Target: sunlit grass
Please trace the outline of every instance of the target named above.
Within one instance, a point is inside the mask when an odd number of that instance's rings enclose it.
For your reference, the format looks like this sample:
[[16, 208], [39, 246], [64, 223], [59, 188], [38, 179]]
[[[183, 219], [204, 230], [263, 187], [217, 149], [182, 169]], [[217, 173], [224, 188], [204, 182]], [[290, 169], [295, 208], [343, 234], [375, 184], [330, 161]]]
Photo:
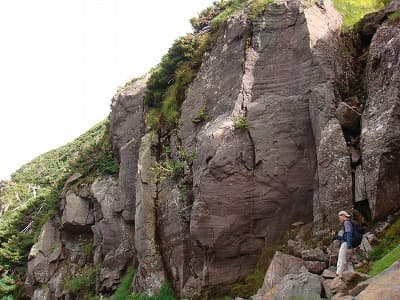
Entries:
[[370, 271], [369, 270], [369, 275], [372, 276], [376, 275], [380, 273], [389, 267], [395, 262], [400, 259], [400, 245], [397, 246], [397, 247], [392, 250], [387, 254], [379, 260], [373, 263], [373, 264]]
[[343, 29], [346, 30], [352, 27], [362, 19], [362, 17], [369, 13], [377, 11], [384, 7], [385, 0], [334, 0], [334, 4], [336, 9], [342, 14], [343, 18]]

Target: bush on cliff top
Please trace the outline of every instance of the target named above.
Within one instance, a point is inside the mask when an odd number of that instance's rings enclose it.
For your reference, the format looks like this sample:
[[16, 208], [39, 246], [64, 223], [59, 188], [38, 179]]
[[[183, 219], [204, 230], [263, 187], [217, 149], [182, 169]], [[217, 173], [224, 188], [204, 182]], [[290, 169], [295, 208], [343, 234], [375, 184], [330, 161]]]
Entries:
[[7, 187], [1, 192], [0, 196], [4, 209], [3, 215], [0, 219], [0, 283], [0, 297], [6, 297], [14, 292], [24, 279], [27, 258], [31, 247], [36, 241], [40, 233], [42, 226], [47, 219], [56, 212], [60, 192], [67, 178], [78, 171], [85, 177], [93, 177], [105, 174], [114, 174], [118, 173], [118, 167], [114, 160], [109, 139], [109, 127], [107, 121], [103, 121], [72, 142], [64, 146], [41, 155], [26, 164], [14, 173]]
[[[210, 50], [216, 41], [228, 17], [235, 11], [246, 3], [246, 0], [230, 0], [226, 1], [215, 2], [212, 6], [200, 13], [198, 17], [191, 20], [195, 33], [187, 35], [176, 40], [166, 55], [164, 55], [159, 65], [153, 69], [147, 84], [147, 89], [145, 93], [145, 101], [147, 105], [151, 107], [146, 119], [151, 128], [155, 130], [160, 130], [164, 129], [167, 132], [171, 129], [176, 127], [179, 117], [179, 113], [180, 107], [186, 97], [185, 92], [197, 74], [201, 64], [204, 53]], [[208, 26], [208, 30], [200, 31]]]

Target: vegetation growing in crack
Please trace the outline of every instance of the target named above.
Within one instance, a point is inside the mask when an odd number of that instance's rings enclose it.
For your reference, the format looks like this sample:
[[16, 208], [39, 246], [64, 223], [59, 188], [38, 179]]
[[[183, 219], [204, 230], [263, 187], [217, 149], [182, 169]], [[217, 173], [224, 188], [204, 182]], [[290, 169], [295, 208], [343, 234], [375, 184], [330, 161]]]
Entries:
[[94, 290], [95, 290], [96, 276], [100, 272], [100, 267], [94, 268], [96, 267], [91, 267], [85, 269], [64, 283], [64, 289], [74, 294], [77, 298], [82, 299], [88, 298], [92, 295]]
[[87, 132], [72, 142], [64, 146], [41, 155], [26, 164], [14, 173], [6, 188], [2, 189], [0, 196], [4, 209], [4, 213], [0, 220], [0, 297], [7, 297], [16, 294], [23, 285], [28, 255], [31, 247], [37, 240], [43, 225], [56, 212], [60, 194], [66, 180], [74, 173], [81, 173], [86, 180], [102, 175], [115, 175], [118, 171], [118, 166], [114, 159], [109, 139], [109, 128], [108, 121], [106, 120], [95, 126]]
[[117, 300], [124, 300], [129, 299], [132, 293], [131, 286], [133, 278], [136, 273], [136, 270], [130, 268], [122, 279], [120, 284], [118, 288], [115, 292], [112, 298], [112, 299]]
[[234, 124], [234, 128], [237, 129], [241, 130], [245, 129], [249, 129], [250, 127], [249, 121], [248, 120], [246, 116], [242, 116], [244, 117], [241, 117], [237, 120], [236, 121]]
[[196, 124], [198, 124], [206, 121], [210, 118], [209, 117], [206, 111], [206, 107], [204, 106], [202, 106], [199, 111], [198, 116], [194, 119], [191, 121]]

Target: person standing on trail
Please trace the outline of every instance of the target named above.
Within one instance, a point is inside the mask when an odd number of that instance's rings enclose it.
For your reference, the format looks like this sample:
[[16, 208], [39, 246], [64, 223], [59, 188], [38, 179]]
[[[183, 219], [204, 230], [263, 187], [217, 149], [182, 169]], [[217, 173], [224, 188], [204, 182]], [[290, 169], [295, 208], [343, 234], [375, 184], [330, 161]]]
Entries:
[[350, 214], [345, 211], [340, 211], [338, 214], [339, 221], [342, 226], [342, 230], [333, 238], [341, 242], [338, 258], [337, 267], [336, 272], [337, 276], [341, 277], [344, 271], [354, 272], [353, 266], [351, 262], [351, 257], [353, 253], [352, 237], [353, 233], [353, 226], [350, 220]]

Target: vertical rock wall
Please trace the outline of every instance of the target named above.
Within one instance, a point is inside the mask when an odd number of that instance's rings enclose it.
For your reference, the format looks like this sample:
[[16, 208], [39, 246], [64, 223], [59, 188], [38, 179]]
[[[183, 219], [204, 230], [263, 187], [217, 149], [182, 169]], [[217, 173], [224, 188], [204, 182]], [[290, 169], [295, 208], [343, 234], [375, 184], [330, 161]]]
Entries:
[[379, 219], [400, 208], [400, 100], [400, 25], [398, 20], [388, 20], [379, 27], [372, 40], [369, 53], [365, 83], [368, 97], [364, 113], [362, 117], [362, 131], [361, 138], [362, 162], [365, 178], [366, 190], [373, 218]]
[[[206, 55], [199, 73], [189, 90], [181, 112], [181, 125], [178, 137], [186, 153], [195, 152], [192, 168], [193, 191], [188, 226], [168, 226], [169, 211], [159, 217], [165, 227], [163, 236], [171, 236], [171, 232], [180, 232], [185, 241], [184, 259], [179, 260], [188, 264], [186, 269], [166, 267], [173, 276], [173, 283], [183, 297], [192, 297], [212, 291], [217, 291], [241, 280], [253, 270], [262, 248], [278, 242], [290, 225], [297, 221], [311, 221], [313, 217], [313, 197], [316, 222], [323, 226], [337, 214], [329, 209], [352, 207], [351, 188], [352, 181], [349, 157], [340, 125], [334, 119], [334, 109], [337, 104], [335, 86], [336, 76], [340, 75], [340, 63], [336, 58], [341, 51], [339, 33], [341, 24], [339, 15], [335, 12], [329, 0], [324, 8], [312, 7], [306, 10], [299, 1], [279, 1], [268, 6], [264, 15], [253, 22], [244, 12], [231, 18], [212, 51]], [[171, 186], [168, 193], [160, 193], [158, 201], [168, 207], [173, 208], [179, 193]], [[205, 108], [209, 119], [201, 124], [193, 124], [201, 108]], [[240, 129], [234, 126], [242, 118], [248, 119], [249, 127]], [[335, 133], [332, 138], [323, 138], [333, 127]], [[171, 246], [164, 243], [163, 251], [173, 253]], [[332, 151], [330, 164], [326, 162], [327, 151]], [[334, 187], [341, 190], [332, 194]], [[165, 265], [176, 264], [170, 260]]]
[[[27, 294], [34, 299], [70, 297], [62, 284], [85, 268], [99, 266], [96, 291], [110, 294], [115, 290], [128, 266], [138, 268], [133, 285], [138, 292], [155, 295], [166, 282], [171, 283], [179, 297], [194, 299], [223, 292], [252, 272], [263, 249], [278, 244], [293, 222], [313, 222], [314, 234], [322, 235], [336, 225], [337, 210], [353, 210], [353, 202], [368, 199], [373, 218], [378, 219], [400, 207], [399, 104], [400, 58], [399, 21], [388, 20], [379, 28], [372, 40], [366, 75], [367, 105], [362, 117], [361, 152], [362, 165], [355, 166], [353, 182], [349, 149], [340, 123], [335, 112], [341, 100], [339, 90], [342, 86], [349, 63], [343, 54], [343, 44], [340, 37], [341, 19], [330, 0], [306, 8], [299, 0], [280, 0], [268, 5], [260, 17], [249, 17], [248, 11], [242, 11], [230, 18], [211, 51], [205, 54], [198, 74], [188, 90], [182, 107], [178, 129], [167, 136], [160, 137], [146, 131], [144, 119], [145, 111], [143, 100], [146, 88], [146, 78], [140, 79], [114, 96], [110, 121], [114, 151], [120, 165], [118, 182], [108, 177], [80, 187], [77, 192], [69, 186], [80, 176], [71, 178], [64, 189], [59, 216], [51, 219], [45, 224], [38, 242], [31, 250], [26, 281]], [[165, 154], [162, 146], [168, 146], [168, 157], [175, 161], [184, 160], [183, 171], [179, 178], [169, 178], [164, 182], [156, 181], [151, 170]], [[94, 243], [93, 253], [86, 253], [83, 246], [89, 243]], [[208, 116], [201, 122], [193, 122], [202, 111]], [[352, 159], [359, 165], [360, 157]]]

